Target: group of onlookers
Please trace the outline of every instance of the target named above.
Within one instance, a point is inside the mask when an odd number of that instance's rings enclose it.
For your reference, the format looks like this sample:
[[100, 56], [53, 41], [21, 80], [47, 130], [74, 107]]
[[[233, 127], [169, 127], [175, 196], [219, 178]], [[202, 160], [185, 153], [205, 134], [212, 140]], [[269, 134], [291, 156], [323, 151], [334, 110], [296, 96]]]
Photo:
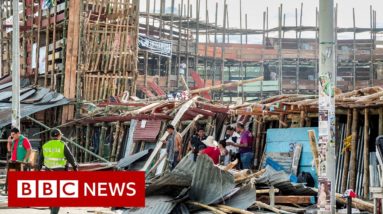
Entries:
[[[226, 165], [233, 161], [238, 160], [238, 164], [237, 165], [239, 169], [251, 169], [253, 165], [253, 161], [254, 155], [252, 146], [253, 138], [252, 133], [244, 128], [246, 127], [242, 123], [238, 123], [235, 127], [229, 126], [226, 130], [226, 134], [223, 140], [216, 141], [213, 136], [207, 136], [203, 127], [199, 127], [188, 143], [186, 152], [191, 151], [192, 153], [191, 158], [196, 161], [198, 155], [205, 154], [210, 157], [215, 164]], [[183, 149], [182, 144], [182, 136], [176, 131], [174, 126], [168, 124], [167, 128], [168, 136], [166, 142], [165, 140], [168, 162], [171, 170], [174, 168], [182, 158], [182, 153]]]

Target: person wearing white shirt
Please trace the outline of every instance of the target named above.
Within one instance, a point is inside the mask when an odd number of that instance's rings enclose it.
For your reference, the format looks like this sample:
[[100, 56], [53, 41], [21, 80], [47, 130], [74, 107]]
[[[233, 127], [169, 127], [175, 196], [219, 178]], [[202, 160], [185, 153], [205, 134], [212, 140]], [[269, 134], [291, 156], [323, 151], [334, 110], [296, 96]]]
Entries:
[[[227, 151], [228, 149], [228, 154], [225, 158], [225, 165], [226, 165], [230, 162], [236, 160], [234, 159], [238, 159], [238, 166], [242, 165], [241, 164], [239, 153], [239, 148], [234, 146], [230, 146], [232, 145], [226, 147]], [[226, 142], [230, 142], [232, 143], [239, 144], [240, 135], [235, 131], [234, 127], [229, 126], [226, 131], [226, 135], [225, 138]]]

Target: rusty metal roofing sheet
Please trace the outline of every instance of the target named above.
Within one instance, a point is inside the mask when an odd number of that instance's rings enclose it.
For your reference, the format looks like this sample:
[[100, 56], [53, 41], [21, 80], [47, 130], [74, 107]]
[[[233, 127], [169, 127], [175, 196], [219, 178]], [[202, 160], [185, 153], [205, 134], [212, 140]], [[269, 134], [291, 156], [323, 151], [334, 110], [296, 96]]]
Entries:
[[176, 205], [176, 203], [172, 202], [172, 198], [167, 196], [151, 196], [145, 198], [145, 207], [143, 208], [136, 208], [127, 210], [122, 214], [132, 214], [130, 213], [137, 214], [167, 214], [171, 212]]
[[194, 172], [192, 182], [191, 189], [189, 195], [191, 199], [200, 202], [204, 204], [209, 204], [213, 203], [219, 199], [232, 192], [235, 187], [234, 178], [232, 174], [226, 171], [224, 171], [215, 166], [212, 161], [211, 158], [206, 155], [199, 155], [196, 162], [196, 168]]
[[155, 142], [156, 140], [161, 127], [161, 120], [142, 120], [138, 122], [134, 132], [133, 139], [135, 142], [138, 141]]

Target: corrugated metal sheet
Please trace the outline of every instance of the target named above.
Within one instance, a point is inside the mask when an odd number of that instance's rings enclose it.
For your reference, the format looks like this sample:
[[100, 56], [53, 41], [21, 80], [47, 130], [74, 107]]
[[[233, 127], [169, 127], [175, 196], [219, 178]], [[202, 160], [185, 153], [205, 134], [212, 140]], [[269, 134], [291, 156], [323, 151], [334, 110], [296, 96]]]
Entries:
[[[29, 102], [23, 102], [20, 106], [21, 118], [28, 116], [37, 112], [45, 110], [50, 108], [64, 105], [70, 103], [63, 95], [56, 92], [49, 92], [49, 89], [45, 88], [34, 88], [25, 86], [26, 81], [22, 81], [24, 86], [21, 90], [21, 94], [20, 99]], [[10, 100], [12, 95], [12, 91], [4, 91], [0, 93], [0, 100], [4, 100], [0, 104], [0, 128], [5, 126], [11, 123], [11, 109], [12, 105]], [[1, 84], [0, 88], [5, 88], [9, 87], [9, 82], [3, 84]], [[7, 81], [11, 79], [8, 78]]]
[[160, 194], [172, 193], [182, 189], [191, 185], [193, 176], [195, 169], [196, 164], [191, 157], [191, 153], [184, 157], [176, 167], [172, 171], [167, 173], [163, 176], [154, 181], [147, 187], [146, 192], [147, 195]]
[[226, 171], [224, 171], [215, 166], [212, 161], [211, 158], [206, 155], [199, 155], [196, 162], [196, 168], [193, 177], [192, 183], [189, 195], [191, 199], [200, 202], [204, 204], [210, 204], [215, 202], [219, 199], [223, 198], [232, 191], [235, 187], [234, 178], [232, 174]]
[[142, 158], [148, 154], [149, 152], [149, 150], [145, 150], [140, 152], [139, 152], [132, 155], [124, 158], [119, 161], [118, 162], [116, 166], [118, 168], [122, 169], [127, 167], [131, 164]]
[[237, 208], [245, 210], [251, 206], [253, 205], [256, 200], [256, 189], [254, 188], [252, 188], [251, 184], [248, 184], [240, 189], [236, 194], [225, 202], [226, 205]]
[[190, 214], [190, 212], [187, 206], [183, 203], [179, 203], [172, 211], [171, 214]]
[[[69, 101], [65, 98], [56, 102], [43, 105], [27, 104], [22, 104], [20, 105], [21, 117], [22, 118], [41, 111], [54, 107], [65, 105], [69, 103]], [[9, 124], [11, 124], [11, 103], [0, 103], [0, 128], [5, 126]]]
[[155, 142], [156, 140], [161, 127], [161, 121], [159, 120], [140, 120], [142, 121], [138, 121], [138, 122], [133, 135], [133, 139], [134, 141], [138, 141]]
[[290, 195], [317, 195], [317, 193], [310, 188], [306, 187], [302, 184], [292, 184], [290, 181], [289, 175], [283, 171], [277, 171], [272, 168], [273, 167], [267, 166], [266, 167], [266, 171], [261, 177], [256, 179], [256, 182], [261, 184], [265, 184], [272, 185], [276, 188], [278, 188], [282, 193]]
[[176, 203], [175, 202], [171, 202], [173, 198], [166, 196], [151, 196], [145, 198], [145, 207], [143, 208], [130, 209], [125, 211], [124, 214], [132, 214], [130, 213], [139, 214], [167, 214], [171, 212], [176, 205]]

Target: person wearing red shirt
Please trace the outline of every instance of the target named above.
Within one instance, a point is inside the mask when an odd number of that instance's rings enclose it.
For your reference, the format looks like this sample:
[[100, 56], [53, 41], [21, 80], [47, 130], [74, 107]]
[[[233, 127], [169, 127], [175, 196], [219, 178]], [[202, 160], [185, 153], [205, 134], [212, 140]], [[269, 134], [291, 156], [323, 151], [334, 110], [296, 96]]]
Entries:
[[200, 154], [205, 154], [209, 156], [213, 161], [214, 164], [219, 164], [220, 160], [220, 156], [224, 156], [228, 154], [227, 150], [226, 149], [226, 140], [222, 140], [217, 144], [216, 140], [215, 142], [212, 136], [210, 136], [205, 140], [202, 142], [208, 147], [200, 152]]

